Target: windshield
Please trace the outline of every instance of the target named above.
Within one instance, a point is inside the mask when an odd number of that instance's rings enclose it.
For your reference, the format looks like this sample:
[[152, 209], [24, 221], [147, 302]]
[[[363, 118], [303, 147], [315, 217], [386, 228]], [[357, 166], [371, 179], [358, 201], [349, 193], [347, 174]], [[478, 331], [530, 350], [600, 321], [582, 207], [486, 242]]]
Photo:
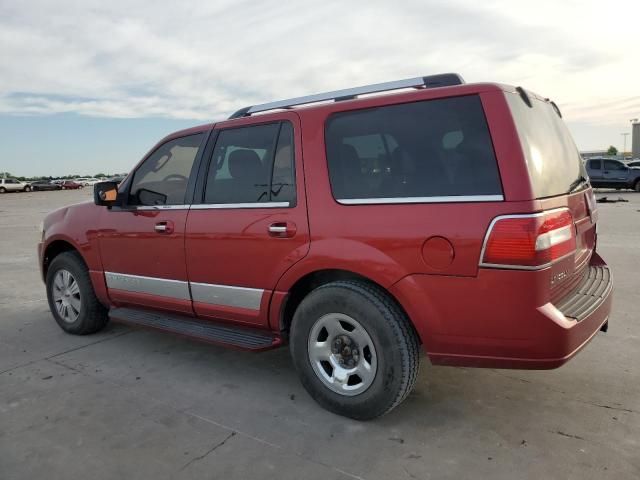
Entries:
[[536, 198], [550, 197], [567, 193], [573, 186], [577, 185], [580, 177], [588, 178], [576, 146], [566, 125], [549, 102], [541, 101], [530, 95], [532, 107], [527, 106], [521, 97], [515, 93], [505, 93], [507, 100], [514, 118], [524, 153], [534, 193]]

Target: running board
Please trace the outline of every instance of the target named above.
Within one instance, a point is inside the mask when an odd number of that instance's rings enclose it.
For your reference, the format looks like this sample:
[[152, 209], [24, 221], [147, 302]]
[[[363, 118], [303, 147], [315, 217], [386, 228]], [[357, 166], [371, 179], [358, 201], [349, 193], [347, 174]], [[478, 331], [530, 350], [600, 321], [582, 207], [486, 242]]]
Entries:
[[130, 308], [112, 308], [109, 312], [109, 316], [112, 320], [134, 326], [155, 329], [197, 340], [236, 348], [245, 350], [258, 351], [275, 348], [281, 345], [282, 339], [277, 335], [267, 331], [251, 328], [226, 325], [205, 321], [190, 317], [173, 314]]

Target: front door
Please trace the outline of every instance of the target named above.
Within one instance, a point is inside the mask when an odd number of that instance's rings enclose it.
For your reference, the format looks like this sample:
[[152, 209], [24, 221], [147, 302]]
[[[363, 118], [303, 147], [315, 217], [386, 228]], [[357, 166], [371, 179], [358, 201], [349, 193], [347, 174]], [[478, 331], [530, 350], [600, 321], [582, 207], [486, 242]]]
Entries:
[[603, 160], [603, 175], [607, 186], [614, 188], [625, 188], [628, 181], [628, 168], [621, 162], [614, 160]]
[[184, 235], [189, 202], [186, 198], [187, 187], [195, 174], [195, 161], [204, 139], [204, 132], [170, 140], [159, 146], [141, 163], [132, 175], [131, 181], [124, 186], [126, 200], [122, 206], [103, 210], [100, 219], [99, 242], [105, 277], [110, 298], [115, 304], [150, 307], [192, 314], [184, 247]]
[[294, 113], [282, 113], [269, 123], [261, 123], [259, 118], [245, 120], [243, 126], [218, 130], [199, 203], [194, 201], [187, 220], [185, 244], [189, 277], [194, 310], [198, 316], [226, 320], [239, 321], [252, 325], [267, 326], [269, 300], [278, 280], [287, 269], [306, 255], [309, 249], [309, 230], [306, 210], [300, 129], [298, 116]]

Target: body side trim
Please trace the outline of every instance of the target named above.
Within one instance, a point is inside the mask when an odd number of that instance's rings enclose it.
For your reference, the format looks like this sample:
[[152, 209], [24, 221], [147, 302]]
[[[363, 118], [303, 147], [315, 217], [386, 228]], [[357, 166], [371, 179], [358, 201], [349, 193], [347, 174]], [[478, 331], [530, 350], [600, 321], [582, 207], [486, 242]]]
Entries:
[[104, 272], [107, 288], [129, 292], [141, 293], [183, 300], [191, 300], [207, 304], [241, 308], [259, 311], [264, 293], [263, 289], [192, 282], [109, 272]]
[[191, 291], [194, 302], [200, 302], [214, 305], [218, 305], [242, 308], [253, 310], [259, 310], [264, 292], [264, 290], [252, 288], [210, 284], [202, 283], [190, 282]]
[[191, 298], [189, 291], [188, 282], [183, 281], [141, 276], [110, 272], [105, 272], [105, 277], [108, 288], [132, 292], [148, 294], [185, 300], [190, 300]]

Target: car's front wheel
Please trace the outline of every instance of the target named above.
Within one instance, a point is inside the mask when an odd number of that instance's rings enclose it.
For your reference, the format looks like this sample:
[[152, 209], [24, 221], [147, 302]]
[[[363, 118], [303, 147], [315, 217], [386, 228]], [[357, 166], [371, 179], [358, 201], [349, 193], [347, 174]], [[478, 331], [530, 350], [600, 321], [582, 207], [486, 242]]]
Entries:
[[414, 387], [419, 367], [419, 342], [409, 320], [397, 304], [382, 290], [374, 285], [358, 280], [352, 281], [338, 281], [323, 285], [313, 291], [301, 302], [294, 315], [290, 335], [290, 345], [293, 361], [305, 388], [318, 403], [334, 413], [360, 420], [368, 420], [387, 413], [403, 401]]
[[108, 311], [98, 300], [93, 289], [86, 265], [77, 252], [64, 252], [54, 258], [47, 271], [46, 280], [47, 297], [51, 312], [59, 326], [68, 333], [79, 335], [84, 335], [94, 333], [104, 328], [108, 321]]
[[24, 192], [30, 192], [32, 190], [31, 186], [28, 185], [24, 187]]

